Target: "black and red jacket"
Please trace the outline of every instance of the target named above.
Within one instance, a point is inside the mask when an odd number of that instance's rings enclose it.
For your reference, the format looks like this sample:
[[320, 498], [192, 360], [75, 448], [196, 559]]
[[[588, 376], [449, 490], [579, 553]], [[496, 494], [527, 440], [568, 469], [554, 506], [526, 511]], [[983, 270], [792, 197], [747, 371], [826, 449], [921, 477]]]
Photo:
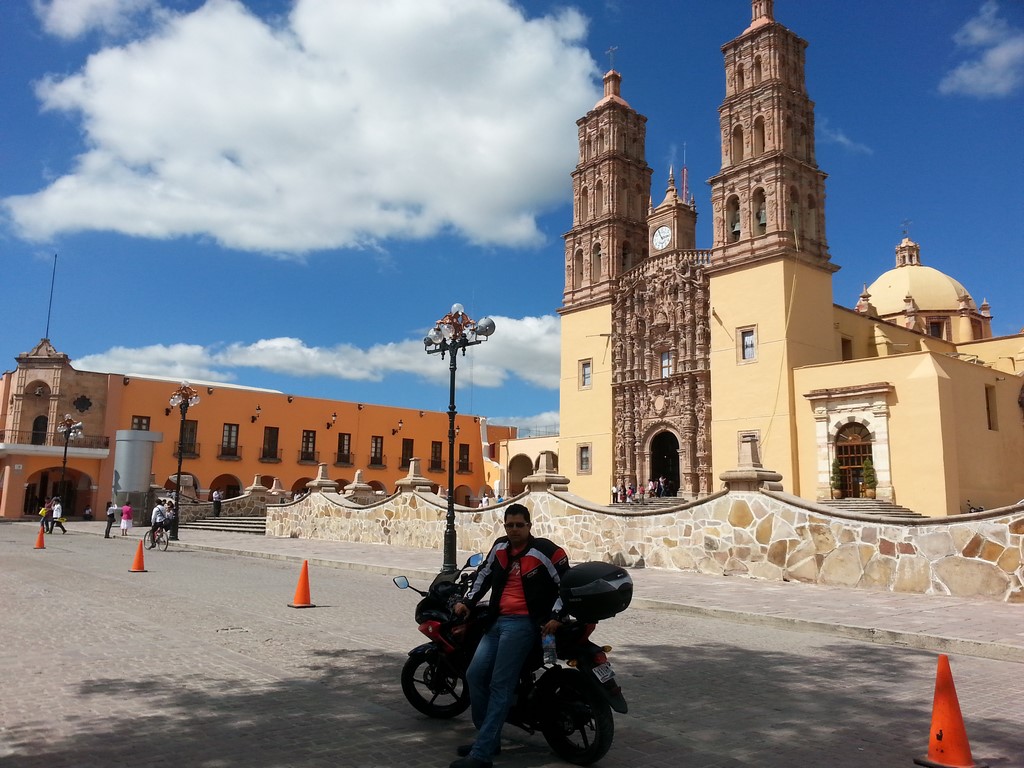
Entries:
[[559, 592], [560, 577], [569, 570], [569, 558], [563, 549], [547, 539], [530, 536], [523, 551], [513, 559], [510, 553], [508, 537], [501, 537], [495, 542], [463, 601], [472, 608], [490, 588], [491, 592], [490, 604], [496, 609], [492, 615], [497, 616], [497, 610], [514, 560], [519, 559], [524, 595], [530, 617], [536, 624], [543, 624], [551, 619], [564, 620], [565, 614]]

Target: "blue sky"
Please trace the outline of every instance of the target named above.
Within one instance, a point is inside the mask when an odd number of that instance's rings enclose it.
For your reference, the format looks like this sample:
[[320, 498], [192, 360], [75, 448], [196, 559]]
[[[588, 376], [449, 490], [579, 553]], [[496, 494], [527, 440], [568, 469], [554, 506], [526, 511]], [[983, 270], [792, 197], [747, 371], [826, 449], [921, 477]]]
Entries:
[[[423, 353], [422, 335], [458, 300], [472, 317], [494, 316], [496, 335], [460, 360], [458, 407], [505, 423], [548, 424], [557, 421], [558, 319], [564, 273], [562, 235], [570, 225], [571, 172], [576, 160], [576, 120], [595, 104], [612, 45], [626, 100], [648, 118], [647, 158], [654, 171], [653, 194], [660, 199], [669, 168], [686, 162], [699, 212], [698, 248], [711, 245], [709, 179], [720, 167], [717, 110], [725, 91], [721, 47], [750, 23], [749, 0], [609, 0], [571, 5], [535, 0], [513, 4], [498, 0], [208, 0], [10, 0], [4, 7], [0, 56], [0, 239], [6, 278], [0, 366], [8, 368], [45, 333], [53, 253], [59, 253], [49, 338], [81, 368], [230, 382], [303, 395], [442, 410], [447, 406], [447, 364]], [[1023, 255], [1024, 6], [1017, 0], [860, 0], [776, 0], [774, 17], [808, 41], [807, 88], [816, 105], [818, 163], [827, 174], [827, 236], [836, 263], [835, 302], [852, 307], [864, 285], [892, 266], [905, 219], [924, 262], [959, 279], [977, 301], [991, 302], [996, 336], [1023, 328], [1021, 260]]]

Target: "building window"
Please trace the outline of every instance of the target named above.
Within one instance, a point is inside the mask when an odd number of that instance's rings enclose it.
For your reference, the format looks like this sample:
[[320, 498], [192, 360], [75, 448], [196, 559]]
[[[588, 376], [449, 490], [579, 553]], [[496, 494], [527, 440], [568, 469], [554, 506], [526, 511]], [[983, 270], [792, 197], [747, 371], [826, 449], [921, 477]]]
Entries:
[[443, 471], [445, 467], [442, 458], [443, 445], [441, 441], [431, 441], [431, 449], [429, 467], [430, 471]]
[[239, 424], [224, 423], [222, 431], [222, 439], [218, 456], [223, 457], [233, 458], [239, 456], [238, 443]]
[[299, 457], [299, 462], [314, 462], [318, 461], [318, 457], [316, 449], [316, 432], [313, 430], [302, 430], [301, 447]]
[[339, 433], [337, 437], [337, 453], [335, 463], [340, 464], [349, 465], [353, 464], [351, 452], [351, 433]]
[[144, 416], [132, 415], [131, 428], [133, 430], [146, 431], [150, 430], [150, 416]]
[[458, 462], [457, 471], [462, 472], [471, 472], [470, 454], [469, 445], [461, 443], [458, 446]]
[[660, 355], [661, 378], [667, 378], [674, 374], [674, 359], [671, 351], [663, 351]]
[[845, 361], [849, 360], [853, 360], [853, 344], [852, 339], [846, 338], [845, 337], [841, 339], [841, 359]]
[[592, 382], [592, 362], [591, 358], [586, 360], [581, 360], [579, 364], [579, 389], [587, 389], [591, 388]]
[[414, 452], [414, 439], [410, 438], [403, 438], [402, 443], [402, 450], [400, 468], [407, 469], [410, 465]]
[[985, 385], [985, 392], [986, 408], [988, 429], [993, 431], [998, 430], [998, 424], [996, 394], [995, 387], [991, 385]]
[[577, 456], [578, 454], [577, 462], [578, 474], [589, 474], [591, 471], [591, 445], [589, 444], [578, 445]]
[[186, 419], [182, 431], [182, 438], [180, 442], [179, 449], [182, 455], [194, 458], [199, 456], [199, 446], [197, 442], [198, 424], [197, 420]]
[[264, 427], [264, 432], [260, 459], [263, 461], [280, 461], [280, 455], [278, 446], [279, 442], [279, 427]]
[[747, 362], [756, 361], [757, 357], [757, 349], [756, 328], [742, 328], [738, 329], [736, 338], [738, 343], [737, 355], [740, 362]]
[[945, 328], [946, 330], [946, 323], [944, 319], [940, 318], [932, 318], [928, 320], [928, 333], [930, 336], [942, 339], [946, 337]]
[[385, 458], [383, 452], [383, 436], [371, 436], [370, 458], [369, 465], [375, 467], [385, 467]]

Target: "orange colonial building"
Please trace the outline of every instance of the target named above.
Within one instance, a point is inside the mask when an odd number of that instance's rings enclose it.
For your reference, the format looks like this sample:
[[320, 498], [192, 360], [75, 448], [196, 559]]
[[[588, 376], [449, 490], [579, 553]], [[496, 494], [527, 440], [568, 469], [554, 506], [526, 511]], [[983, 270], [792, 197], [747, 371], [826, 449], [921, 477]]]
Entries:
[[[181, 434], [183, 496], [207, 500], [216, 489], [228, 500], [257, 480], [268, 488], [279, 487], [285, 493], [303, 493], [322, 463], [328, 466], [328, 476], [344, 489], [361, 469], [362, 481], [383, 494], [392, 492], [414, 457], [421, 459], [421, 470], [444, 494], [448, 475], [448, 413], [302, 397], [275, 391], [219, 383], [191, 382], [200, 400], [188, 409], [183, 429], [180, 409], [169, 404], [170, 397], [181, 384], [177, 380], [130, 374], [79, 371], [44, 338], [30, 351], [17, 357], [17, 369], [4, 373], [0, 385], [0, 518], [35, 516], [47, 497], [60, 493], [68, 516], [80, 516], [88, 505], [98, 518], [111, 498], [142, 503], [151, 489], [174, 489]], [[515, 428], [490, 426], [479, 416], [460, 414], [456, 418], [455, 499], [460, 505], [475, 506], [484, 494], [494, 495], [500, 474], [491, 447], [515, 435]], [[68, 414], [82, 433], [66, 440], [58, 428]]]

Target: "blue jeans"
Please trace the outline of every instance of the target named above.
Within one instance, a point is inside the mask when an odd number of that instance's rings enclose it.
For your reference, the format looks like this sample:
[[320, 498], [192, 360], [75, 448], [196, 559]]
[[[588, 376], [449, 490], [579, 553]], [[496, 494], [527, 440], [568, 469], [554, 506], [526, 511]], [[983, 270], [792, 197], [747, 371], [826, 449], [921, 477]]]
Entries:
[[467, 672], [473, 721], [479, 732], [471, 750], [471, 756], [483, 761], [489, 761], [500, 744], [501, 730], [512, 703], [520, 672], [525, 659], [539, 635], [539, 629], [528, 616], [501, 616], [482, 638]]

